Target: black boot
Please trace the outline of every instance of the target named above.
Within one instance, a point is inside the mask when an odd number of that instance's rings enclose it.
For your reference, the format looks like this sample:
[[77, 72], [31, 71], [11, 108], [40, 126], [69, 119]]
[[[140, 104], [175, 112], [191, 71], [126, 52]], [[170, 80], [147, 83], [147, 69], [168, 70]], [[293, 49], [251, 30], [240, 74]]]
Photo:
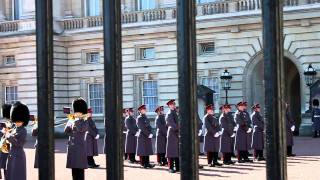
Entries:
[[175, 173], [176, 171], [174, 169], [174, 162], [173, 158], [168, 158], [169, 174], [170, 173]]
[[287, 146], [287, 157], [292, 157], [296, 156], [296, 155], [292, 153], [292, 146]]
[[180, 170], [179, 158], [175, 158], [174, 162], [175, 164], [176, 171], [179, 172]]
[[218, 152], [214, 152], [213, 155], [213, 160], [211, 165], [214, 166], [221, 166], [223, 165], [219, 163], [218, 160]]
[[318, 131], [314, 131], [314, 133], [313, 138], [317, 138], [318, 136]]

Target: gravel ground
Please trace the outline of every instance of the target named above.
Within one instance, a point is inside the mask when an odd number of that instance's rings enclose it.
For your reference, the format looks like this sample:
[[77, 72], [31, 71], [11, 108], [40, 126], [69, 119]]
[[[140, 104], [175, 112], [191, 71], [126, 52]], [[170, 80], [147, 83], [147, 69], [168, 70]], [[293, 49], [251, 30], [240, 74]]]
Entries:
[[[301, 137], [296, 137], [294, 151], [297, 155], [296, 157], [288, 158], [288, 180], [320, 180], [320, 138], [316, 139]], [[240, 180], [261, 180], [266, 179], [265, 164], [260, 162], [258, 163], [241, 164], [237, 164], [233, 166], [225, 166], [216, 168], [212, 168], [207, 166], [203, 169], [199, 171], [200, 180], [214, 179], [217, 180], [235, 179]], [[179, 174], [169, 174], [166, 167], [161, 167], [157, 166], [153, 169], [142, 169], [137, 165], [128, 164], [126, 161], [124, 164], [124, 176], [126, 180], [139, 180], [143, 179], [154, 180], [179, 180]], [[55, 175], [57, 180], [67, 180], [71, 179], [71, 170], [65, 168], [66, 158], [66, 140], [62, 139], [58, 139], [56, 142], [55, 167], [56, 173]], [[96, 158], [96, 163], [101, 165], [101, 168], [97, 169], [90, 169], [86, 170], [86, 180], [99, 180], [106, 179], [105, 159], [103, 154], [101, 154]], [[34, 156], [33, 141], [31, 140], [27, 143], [26, 147], [28, 175], [28, 180], [36, 180], [38, 174], [37, 170], [33, 168]], [[206, 163], [206, 156], [199, 156], [200, 164], [205, 165]], [[102, 153], [102, 139], [99, 142], [99, 149]], [[155, 156], [151, 156], [151, 161], [155, 162]]]

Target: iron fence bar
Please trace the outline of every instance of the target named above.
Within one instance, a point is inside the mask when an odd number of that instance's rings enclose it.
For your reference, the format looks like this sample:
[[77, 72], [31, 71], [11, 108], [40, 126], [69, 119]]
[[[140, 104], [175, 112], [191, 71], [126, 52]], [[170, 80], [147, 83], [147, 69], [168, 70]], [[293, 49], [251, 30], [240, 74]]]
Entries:
[[53, 80], [53, 30], [52, 7], [52, 0], [36, 0], [36, 39], [37, 83], [37, 95], [38, 125], [39, 130], [38, 137], [38, 147], [39, 179], [42, 180], [54, 180], [55, 176], [54, 167], [54, 119]]
[[267, 174], [267, 180], [287, 180], [286, 167], [285, 143], [284, 108], [283, 98], [284, 93], [283, 66], [283, 7], [282, 0], [263, 0], [262, 3], [263, 36], [263, 40], [264, 48], [263, 47], [264, 65], [265, 91], [265, 111], [266, 133], [267, 166], [266, 170]]
[[123, 176], [122, 135], [121, 129], [122, 109], [122, 66], [121, 43], [121, 0], [103, 0], [103, 21], [104, 55], [104, 62], [105, 104], [105, 130], [106, 136], [105, 140], [106, 150], [107, 180], [123, 180]]
[[180, 152], [181, 176], [181, 180], [198, 180], [198, 154], [199, 154], [197, 130], [197, 95], [196, 97], [197, 88], [196, 84], [197, 79], [196, 68], [196, 55], [195, 12], [195, 0], [177, 0], [177, 37], [178, 59], [178, 71], [179, 77], [178, 82], [180, 118], [180, 137], [181, 137], [179, 146]]

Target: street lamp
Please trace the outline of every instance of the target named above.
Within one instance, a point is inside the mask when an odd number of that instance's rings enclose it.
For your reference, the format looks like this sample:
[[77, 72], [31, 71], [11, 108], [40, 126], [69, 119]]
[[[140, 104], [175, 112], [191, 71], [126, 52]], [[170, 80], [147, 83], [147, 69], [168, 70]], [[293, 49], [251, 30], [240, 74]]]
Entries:
[[317, 74], [316, 70], [313, 68], [311, 64], [309, 64], [309, 65], [304, 72], [304, 73], [306, 84], [309, 87], [310, 91], [309, 106], [309, 110], [307, 111], [311, 111], [311, 88], [315, 81], [315, 78]]
[[222, 87], [225, 91], [226, 93], [226, 99], [225, 103], [228, 104], [228, 91], [231, 87], [231, 85], [232, 75], [228, 71], [226, 68], [225, 70], [220, 77], [221, 81]]

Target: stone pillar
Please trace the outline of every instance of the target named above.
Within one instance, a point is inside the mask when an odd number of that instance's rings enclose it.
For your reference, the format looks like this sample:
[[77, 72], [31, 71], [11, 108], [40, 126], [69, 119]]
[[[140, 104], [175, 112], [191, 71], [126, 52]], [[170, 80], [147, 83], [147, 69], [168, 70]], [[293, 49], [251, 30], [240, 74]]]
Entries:
[[61, 0], [55, 0], [53, 4], [53, 18], [56, 20], [62, 19], [64, 16], [64, 7], [65, 9], [64, 2]]
[[72, 1], [70, 0], [66, 0], [68, 1], [64, 1], [64, 17], [67, 18], [72, 18], [73, 17], [72, 8]]

